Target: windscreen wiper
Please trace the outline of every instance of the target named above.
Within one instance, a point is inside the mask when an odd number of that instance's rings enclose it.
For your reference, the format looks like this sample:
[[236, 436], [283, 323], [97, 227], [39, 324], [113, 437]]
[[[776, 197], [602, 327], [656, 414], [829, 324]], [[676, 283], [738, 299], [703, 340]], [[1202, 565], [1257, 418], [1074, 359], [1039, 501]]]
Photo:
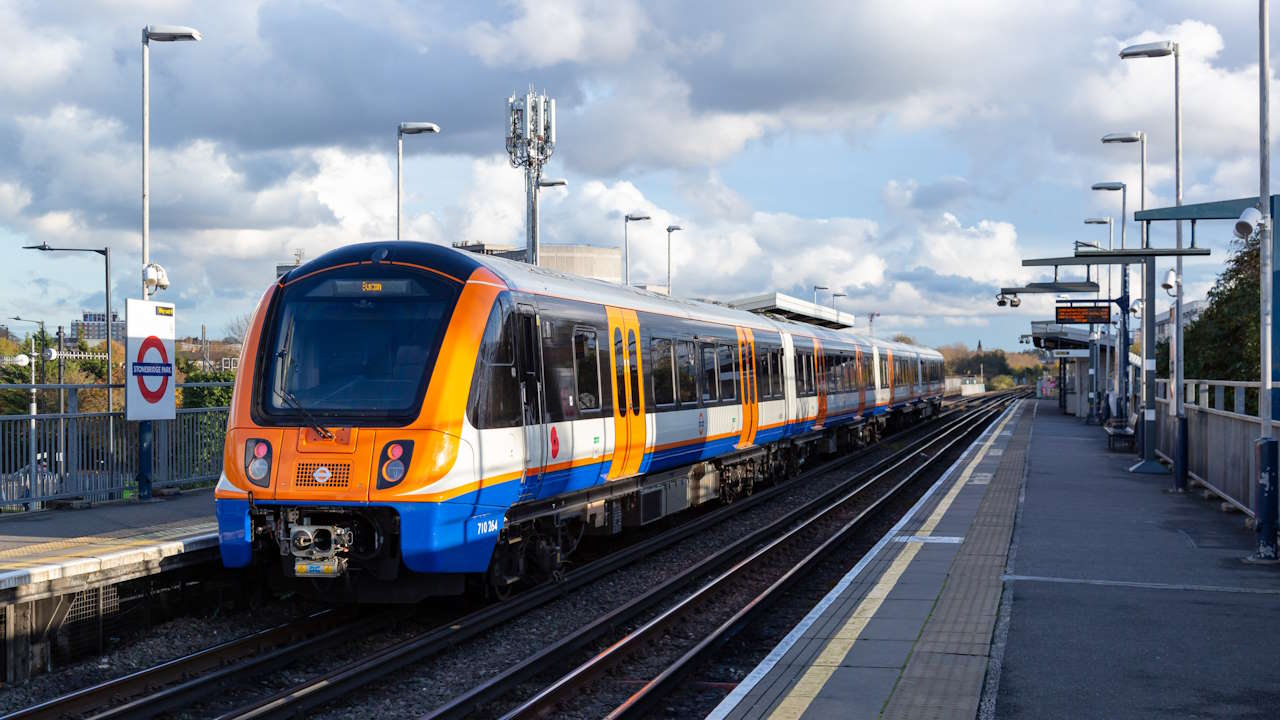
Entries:
[[331, 439], [335, 436], [331, 431], [319, 423], [313, 415], [308, 411], [303, 406], [289, 390], [277, 389], [277, 395], [291, 407], [303, 415], [308, 425], [318, 434], [325, 439]]

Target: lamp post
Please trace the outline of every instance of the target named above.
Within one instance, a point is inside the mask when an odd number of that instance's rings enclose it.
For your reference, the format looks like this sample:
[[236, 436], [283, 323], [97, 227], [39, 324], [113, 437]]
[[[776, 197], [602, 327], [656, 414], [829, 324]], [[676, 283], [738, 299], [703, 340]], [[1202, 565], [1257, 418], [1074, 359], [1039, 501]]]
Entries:
[[813, 285], [813, 304], [816, 305], [818, 304], [818, 294], [820, 290], [825, 290], [829, 289], [828, 286], [818, 285]]
[[396, 209], [396, 237], [397, 241], [401, 239], [402, 227], [402, 172], [403, 148], [403, 135], [434, 134], [440, 131], [437, 124], [425, 122], [403, 122], [398, 125], [397, 132], [397, 178]]
[[[30, 382], [32, 386], [30, 390], [28, 446], [29, 472], [29, 492], [35, 492], [37, 483], [37, 416], [38, 412], [35, 365], [36, 352], [35, 347], [35, 339], [33, 335], [30, 339]], [[39, 325], [42, 338], [44, 334], [44, 322], [13, 316], [12, 320], [31, 323]]]
[[[152, 265], [149, 255], [149, 214], [150, 210], [149, 187], [149, 49], [151, 41], [164, 42], [200, 41], [203, 35], [198, 31], [187, 26], [149, 25], [142, 29], [142, 299], [149, 300], [153, 287], [167, 287], [168, 281], [162, 269]], [[140, 421], [138, 428], [139, 447], [138, 468], [138, 495], [140, 500], [149, 501], [151, 497], [152, 455], [151, 449], [153, 430], [151, 421]], [[106, 319], [108, 357], [110, 353], [111, 318], [109, 314]], [[112, 393], [108, 386], [108, 396]], [[108, 453], [114, 449], [113, 443]]]
[[832, 298], [831, 303], [833, 311], [836, 312], [836, 318], [838, 323], [839, 317], [839, 312], [836, 307], [836, 298], [847, 297], [845, 293], [842, 292], [832, 293]]
[[[1095, 225], [1106, 224], [1108, 228], [1108, 250], [1114, 250], [1113, 218], [1109, 216], [1088, 218], [1084, 219], [1085, 224], [1091, 224]], [[1107, 292], [1109, 304], [1112, 300], [1112, 288], [1111, 281], [1113, 272], [1111, 266], [1107, 265]], [[1113, 377], [1107, 385], [1111, 385], [1113, 396], [1118, 395], [1118, 377]], [[1108, 371], [1112, 364], [1110, 354], [1104, 363]], [[1115, 345], [1113, 337], [1108, 353], [1114, 353]], [[1108, 337], [1112, 335], [1109, 323], [1106, 329]]]
[[[44, 352], [47, 348], [45, 332], [45, 321], [29, 319], [16, 316], [9, 318], [15, 321], [31, 323], [39, 326], [40, 340], [40, 379], [41, 383], [47, 382], [46, 366], [44, 358]], [[35, 359], [34, 348], [34, 336], [32, 339], [33, 357]], [[34, 382], [34, 363], [32, 377]], [[34, 400], [35, 390], [32, 390]]]
[[[1117, 382], [1116, 415], [1127, 420], [1128, 416], [1127, 394], [1128, 390], [1127, 375], [1128, 338], [1129, 282], [1127, 265], [1121, 265], [1121, 295], [1118, 301], [1120, 319], [1119, 342], [1116, 348], [1116, 368]], [[1121, 248], [1125, 247], [1127, 208], [1127, 185], [1121, 182], [1102, 182], [1093, 184], [1092, 191], [1120, 191], [1122, 198], [1121, 233]]]
[[[149, 299], [151, 290], [145, 280], [147, 268], [150, 264], [149, 253], [149, 126], [149, 46], [152, 41], [159, 42], [200, 41], [202, 36], [200, 32], [190, 27], [165, 25], [150, 25], [142, 28], [142, 235], [143, 299]], [[109, 327], [110, 318], [106, 319]]]
[[649, 215], [640, 213], [628, 213], [624, 218], [624, 237], [623, 260], [623, 283], [624, 287], [630, 287], [629, 272], [629, 246], [628, 227], [630, 222], [646, 221], [651, 219]]
[[105, 365], [106, 373], [109, 447], [108, 451], [109, 457], [114, 450], [113, 417], [114, 409], [111, 389], [112, 379], [111, 344], [113, 330], [110, 275], [111, 271], [110, 247], [96, 248], [66, 248], [49, 246], [45, 241], [38, 245], [26, 246], [22, 248], [47, 252], [88, 252], [101, 255], [104, 259], [104, 275], [105, 309], [104, 321], [106, 342], [105, 346], [107, 358]]
[[[1183, 285], [1178, 282], [1174, 296], [1173, 335], [1170, 343], [1172, 396], [1169, 413], [1175, 416], [1176, 441], [1174, 463], [1174, 491], [1181, 492], [1186, 491], [1187, 475], [1186, 461], [1187, 453], [1187, 422], [1184, 404], [1185, 393], [1184, 380], [1184, 335], [1182, 325]], [[1172, 56], [1174, 61], [1174, 129], [1175, 151], [1175, 205], [1182, 206], [1183, 173], [1182, 168], [1182, 120], [1180, 82], [1180, 46], [1178, 42], [1166, 40], [1127, 47], [1120, 52], [1121, 59], [1154, 58]], [[1183, 249], [1182, 221], [1176, 222], [1176, 248]], [[1175, 269], [1178, 277], [1182, 278], [1182, 255], [1175, 258]]]
[[667, 237], [667, 292], [669, 297], [673, 295], [672, 288], [672, 266], [671, 237], [673, 232], [683, 230], [682, 226], [673, 224], [666, 227]]
[[541, 188], [567, 186], [567, 179], [547, 179], [539, 177], [532, 189], [532, 197], [528, 207], [530, 228], [529, 246], [531, 247], [531, 253], [527, 252], [527, 261], [534, 266], [540, 266], [540, 217], [539, 212], [540, 192]]
[[1273, 436], [1275, 379], [1273, 309], [1275, 289], [1273, 285], [1274, 239], [1270, 185], [1270, 139], [1269, 4], [1267, 0], [1259, 0], [1259, 208], [1246, 210], [1237, 225], [1236, 236], [1246, 239], [1252, 230], [1245, 218], [1251, 215], [1255, 221], [1260, 245], [1260, 352], [1261, 386], [1259, 397], [1260, 435], [1256, 444], [1257, 474], [1255, 500], [1256, 549], [1245, 561], [1271, 564], [1280, 561], [1277, 545], [1277, 530], [1280, 523], [1280, 491], [1277, 487], [1277, 443]]
[[871, 337], [874, 337], [874, 324], [875, 318], [883, 314], [879, 312], [871, 312], [867, 314], [869, 325], [869, 333]]

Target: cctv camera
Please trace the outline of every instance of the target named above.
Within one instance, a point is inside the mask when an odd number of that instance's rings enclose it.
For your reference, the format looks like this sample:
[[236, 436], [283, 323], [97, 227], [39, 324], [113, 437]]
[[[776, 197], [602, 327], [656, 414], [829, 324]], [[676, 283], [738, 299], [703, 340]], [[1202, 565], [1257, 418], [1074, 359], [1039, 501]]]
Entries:
[[1181, 283], [1175, 269], [1171, 268], [1168, 272], [1166, 278], [1162, 284], [1162, 288], [1169, 292]]
[[1008, 301], [1004, 295], [997, 296], [997, 307], [1004, 307], [1008, 305]]
[[1254, 207], [1249, 207], [1243, 211], [1234, 226], [1234, 233], [1236, 237], [1243, 240], [1249, 238], [1256, 231], [1258, 224], [1261, 220], [1262, 216], [1259, 210]]
[[1019, 297], [1015, 295], [1010, 298], [1009, 303], [1011, 307], [1020, 307], [1021, 301]]
[[166, 272], [163, 267], [156, 263], [150, 263], [143, 268], [143, 276], [144, 284], [150, 292], [169, 288], [169, 280]]

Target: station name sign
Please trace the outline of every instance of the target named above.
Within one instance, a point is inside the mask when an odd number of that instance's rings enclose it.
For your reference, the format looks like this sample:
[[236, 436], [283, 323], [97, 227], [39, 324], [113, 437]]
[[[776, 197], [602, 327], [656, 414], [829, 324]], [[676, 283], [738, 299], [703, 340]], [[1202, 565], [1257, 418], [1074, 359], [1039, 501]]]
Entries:
[[1105, 305], [1086, 305], [1056, 306], [1055, 311], [1056, 323], [1061, 324], [1106, 324], [1110, 322], [1110, 306]]

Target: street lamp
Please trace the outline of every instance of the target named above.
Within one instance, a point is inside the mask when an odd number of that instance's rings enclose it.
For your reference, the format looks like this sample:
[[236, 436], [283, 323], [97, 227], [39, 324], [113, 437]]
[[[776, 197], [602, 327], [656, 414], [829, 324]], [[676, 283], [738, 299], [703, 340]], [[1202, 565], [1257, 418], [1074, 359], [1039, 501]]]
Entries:
[[874, 337], [874, 322], [877, 316], [878, 318], [883, 313], [877, 312], [871, 312], [867, 314], [869, 326], [869, 332], [871, 337]]
[[647, 221], [651, 219], [648, 214], [636, 213], [628, 213], [624, 218], [623, 279], [623, 283], [625, 287], [630, 287], [629, 274], [629, 247], [628, 226], [630, 222], [637, 221]]
[[430, 134], [440, 133], [440, 129], [437, 124], [425, 122], [403, 122], [398, 125], [397, 136], [397, 205], [396, 217], [397, 223], [396, 238], [398, 242], [401, 238], [402, 228], [401, 212], [402, 204], [402, 173], [403, 135]]
[[832, 298], [831, 302], [832, 308], [836, 313], [836, 318], [838, 322], [839, 319], [839, 312], [836, 307], [836, 298], [847, 297], [845, 293], [842, 292], [832, 293]]
[[682, 226], [673, 224], [666, 227], [667, 237], [667, 292], [669, 297], [672, 296], [672, 269], [671, 236], [673, 232], [683, 230]]
[[[41, 348], [40, 346], [40, 378], [42, 383], [48, 379], [45, 371], [46, 367], [44, 357], [44, 352], [47, 348], [45, 336], [45, 321], [39, 320], [28, 319], [13, 315], [10, 319], [15, 321], [31, 323], [39, 326]], [[32, 338], [32, 356], [35, 357], [35, 349], [34, 338]], [[33, 364], [32, 377], [32, 381], [34, 384], [34, 366]], [[33, 388], [32, 392], [34, 397], [35, 390]]]
[[[1120, 329], [1121, 346], [1115, 348], [1116, 396], [1116, 415], [1127, 419], [1127, 386], [1125, 369], [1123, 363], [1127, 363], [1128, 351], [1128, 324], [1127, 313], [1129, 277], [1128, 265], [1121, 265]], [[1120, 191], [1122, 195], [1121, 238], [1121, 246], [1124, 250], [1127, 221], [1127, 187], [1124, 182], [1096, 182], [1091, 189], [1095, 191]]]
[[[149, 212], [150, 208], [149, 189], [149, 48], [151, 41], [162, 42], [200, 41], [202, 37], [200, 32], [190, 27], [171, 25], [150, 25], [142, 28], [142, 256], [143, 278], [143, 299], [149, 299], [153, 285], [147, 282], [147, 269], [151, 264], [149, 256]], [[107, 317], [108, 329], [111, 319]]]
[[813, 304], [817, 306], [818, 300], [818, 294], [820, 290], [825, 290], [829, 289], [828, 286], [818, 285], [813, 285]]
[[[1171, 368], [1174, 393], [1170, 410], [1176, 419], [1175, 491], [1186, 490], [1186, 467], [1182, 460], [1186, 455], [1183, 449], [1186, 442], [1186, 418], [1184, 404], [1184, 384], [1182, 314], [1183, 293], [1181, 284], [1177, 284], [1174, 298], [1173, 329], [1173, 338], [1170, 344], [1172, 357]], [[1182, 163], [1182, 117], [1180, 93], [1180, 46], [1178, 42], [1166, 40], [1130, 46], [1120, 51], [1120, 59], [1157, 58], [1172, 55], [1174, 60], [1174, 131], [1175, 153], [1175, 205], [1181, 206], [1183, 182]], [[1176, 248], [1183, 249], [1182, 220], [1176, 222]], [[1179, 278], [1183, 275], [1182, 256], [1178, 255], [1175, 260], [1175, 269]], [[1266, 14], [1266, 0], [1260, 3], [1260, 21]], [[1145, 145], [1144, 141], [1144, 167], [1145, 163]], [[1266, 59], [1260, 61], [1265, 65]]]

